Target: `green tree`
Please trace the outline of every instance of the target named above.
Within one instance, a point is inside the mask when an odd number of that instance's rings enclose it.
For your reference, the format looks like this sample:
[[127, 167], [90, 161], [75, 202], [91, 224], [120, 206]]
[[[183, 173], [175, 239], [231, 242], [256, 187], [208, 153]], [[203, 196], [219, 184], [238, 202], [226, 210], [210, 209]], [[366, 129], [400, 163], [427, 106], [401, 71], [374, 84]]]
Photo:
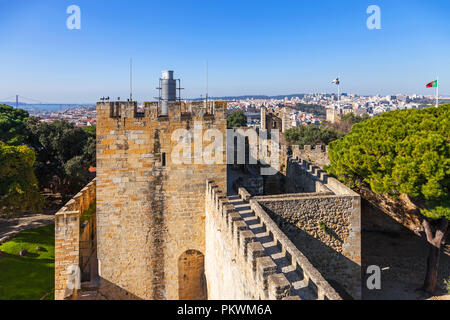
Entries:
[[33, 170], [33, 165], [35, 161], [35, 153], [28, 146], [7, 146], [4, 142], [0, 142], [0, 214], [7, 216], [19, 214], [28, 211], [41, 210], [43, 203], [43, 199], [38, 190], [38, 183]]
[[290, 108], [304, 112], [308, 113], [312, 113], [314, 115], [324, 117], [326, 116], [326, 108], [323, 106], [314, 104], [310, 104], [298, 103], [294, 106], [289, 106]]
[[369, 118], [369, 115], [367, 114], [361, 115], [363, 116], [356, 115], [352, 112], [342, 115], [340, 120], [343, 122], [347, 122], [353, 125], [354, 124], [359, 123]]
[[90, 125], [92, 126], [87, 126], [83, 127], [83, 130], [88, 133], [92, 135], [93, 136], [97, 135], [96, 134], [96, 125]]
[[341, 136], [338, 132], [331, 128], [321, 126], [320, 127], [313, 125], [306, 126], [294, 127], [285, 131], [284, 136], [288, 143], [292, 145], [299, 145], [301, 148], [305, 145], [314, 145], [323, 144], [328, 145], [332, 141], [337, 139]]
[[419, 110], [407, 110], [386, 112], [378, 116], [355, 125], [350, 133], [338, 140], [331, 143], [329, 152], [330, 164], [328, 171], [339, 179], [353, 186], [367, 185], [375, 192], [380, 194], [384, 193], [396, 196], [404, 193], [416, 204], [425, 232], [426, 238], [430, 245], [430, 251], [427, 264], [427, 271], [423, 287], [426, 292], [433, 292], [436, 285], [441, 243], [447, 230], [450, 217], [450, 143], [450, 104], [438, 108], [432, 107]]
[[362, 122], [370, 118], [368, 114], [361, 115], [363, 116], [356, 115], [352, 112], [351, 112], [341, 116], [339, 121], [334, 123], [326, 123], [326, 126], [332, 128], [337, 131], [343, 134], [346, 134], [350, 132], [355, 124]]
[[89, 180], [88, 170], [91, 165], [95, 167], [95, 135], [80, 128], [64, 120], [59, 120], [49, 123], [41, 123], [37, 118], [29, 118], [26, 125], [30, 133], [27, 142], [37, 152], [36, 172], [41, 188], [50, 188], [53, 192], [60, 191], [62, 194], [69, 193], [73, 194], [82, 188]]
[[234, 111], [227, 116], [227, 128], [242, 127], [247, 126], [247, 119], [242, 110], [236, 110], [238, 111]]
[[26, 130], [25, 123], [29, 116], [28, 112], [21, 109], [17, 109], [7, 105], [0, 105], [0, 140], [7, 144], [12, 145], [18, 145], [23, 144], [27, 134]]

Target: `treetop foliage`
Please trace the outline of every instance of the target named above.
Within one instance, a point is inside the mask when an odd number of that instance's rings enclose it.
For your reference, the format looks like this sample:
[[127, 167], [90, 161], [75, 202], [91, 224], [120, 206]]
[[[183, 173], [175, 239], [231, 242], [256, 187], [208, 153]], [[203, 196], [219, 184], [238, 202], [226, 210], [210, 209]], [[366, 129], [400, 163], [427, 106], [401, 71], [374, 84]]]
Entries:
[[337, 139], [342, 136], [341, 134], [332, 128], [320, 126], [320, 127], [313, 125], [306, 126], [294, 127], [285, 131], [284, 135], [288, 143], [292, 145], [299, 145], [301, 148], [305, 145], [314, 145], [323, 144], [328, 145], [332, 141]]
[[27, 143], [37, 152], [36, 174], [42, 187], [50, 188], [55, 191], [67, 192], [68, 189], [71, 193], [82, 188], [89, 180], [89, 174], [88, 170], [91, 165], [95, 166], [96, 157], [95, 134], [74, 125], [64, 120], [57, 120], [50, 123], [41, 123], [37, 118], [29, 118], [26, 124], [30, 134]]
[[366, 120], [369, 119], [369, 115], [365, 114], [361, 116], [357, 115], [352, 112], [345, 114], [340, 117], [340, 121], [333, 123], [328, 123], [325, 125], [336, 130], [343, 134], [347, 134], [348, 133], [352, 130], [352, 127], [356, 124]]
[[242, 127], [248, 126], [247, 125], [247, 119], [242, 110], [236, 110], [238, 111], [234, 111], [227, 116], [227, 128]]
[[90, 166], [95, 166], [96, 156], [95, 127], [85, 129], [77, 127], [64, 120], [57, 120], [51, 123], [41, 122], [37, 118], [29, 117], [28, 112], [5, 105], [0, 105], [0, 214], [11, 215], [41, 209], [43, 202], [39, 190], [48, 188], [55, 192], [61, 192], [62, 195], [75, 193], [92, 179], [88, 170]]
[[323, 106], [314, 104], [310, 104], [298, 103], [294, 106], [290, 106], [290, 108], [304, 112], [308, 113], [312, 113], [312, 114], [317, 116], [321, 116], [325, 117], [326, 115], [326, 108]]
[[27, 111], [21, 109], [17, 109], [12, 107], [8, 105], [0, 105], [0, 140], [9, 145], [18, 145], [22, 144], [26, 136], [26, 132], [25, 123], [29, 115]]
[[354, 186], [368, 185], [375, 193], [387, 193], [395, 196], [404, 193], [417, 202], [422, 209], [421, 213], [427, 217], [435, 219], [443, 217], [450, 219], [450, 175], [450, 147], [449, 143], [450, 127], [450, 104], [435, 108], [417, 109], [393, 111], [388, 112], [354, 125], [352, 131], [342, 138], [331, 143], [329, 150], [330, 165], [328, 171], [342, 181]]
[[11, 215], [21, 213], [25, 211], [40, 210], [43, 204], [43, 199], [39, 192], [37, 180], [33, 170], [33, 165], [36, 159], [34, 151], [28, 147], [23, 145], [19, 146], [10, 146], [0, 141], [0, 215]]
[[348, 122], [352, 124], [360, 123], [361, 122], [368, 119], [369, 117], [369, 115], [367, 113], [361, 116], [357, 115], [356, 115], [352, 112], [345, 114], [340, 117], [340, 120], [344, 122]]

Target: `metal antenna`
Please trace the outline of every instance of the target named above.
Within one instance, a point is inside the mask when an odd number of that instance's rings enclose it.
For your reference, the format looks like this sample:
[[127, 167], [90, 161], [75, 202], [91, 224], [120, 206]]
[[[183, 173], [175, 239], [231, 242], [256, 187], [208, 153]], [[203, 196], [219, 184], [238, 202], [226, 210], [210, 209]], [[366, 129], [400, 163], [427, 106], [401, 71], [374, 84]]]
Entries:
[[130, 101], [132, 101], [132, 58], [130, 58]]
[[208, 103], [208, 92], [209, 86], [208, 71], [208, 60], [206, 60], [206, 106]]

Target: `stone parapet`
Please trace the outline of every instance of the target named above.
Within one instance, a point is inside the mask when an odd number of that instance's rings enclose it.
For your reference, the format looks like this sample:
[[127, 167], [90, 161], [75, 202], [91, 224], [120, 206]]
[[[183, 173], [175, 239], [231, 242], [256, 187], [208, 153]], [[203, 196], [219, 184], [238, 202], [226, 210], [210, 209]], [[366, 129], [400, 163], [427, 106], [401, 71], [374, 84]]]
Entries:
[[318, 166], [322, 167], [330, 164], [328, 155], [329, 147], [322, 145], [310, 146], [312, 145], [306, 145], [302, 148], [298, 145], [291, 145], [292, 153], [293, 158], [303, 159], [313, 163]]
[[[283, 274], [277, 272], [277, 268], [272, 258], [265, 253], [264, 247], [260, 243], [255, 241], [256, 237], [244, 221], [242, 215], [238, 212], [234, 208], [222, 194], [213, 181], [207, 181], [206, 188], [207, 230], [206, 276], [208, 283], [208, 299], [280, 299], [289, 296], [291, 285]], [[240, 190], [242, 194], [249, 196], [248, 192]], [[215, 255], [221, 254], [220, 259]]]
[[61, 208], [55, 215], [55, 300], [62, 300], [73, 292], [66, 289], [69, 277], [68, 268], [71, 266], [79, 267], [80, 257], [80, 220], [81, 214], [96, 200], [96, 178], [84, 188]]
[[269, 230], [274, 241], [278, 243], [284, 253], [285, 252], [290, 259], [296, 270], [300, 270], [309, 286], [315, 290], [319, 300], [340, 300], [342, 299], [336, 291], [324, 278], [321, 274], [309, 261], [296, 247], [288, 237], [282, 232], [274, 221], [270, 217], [260, 205], [257, 200], [251, 199], [250, 204], [252, 209], [259, 218], [261, 222], [267, 230]]
[[[280, 270], [274, 260], [265, 250], [262, 244], [256, 240], [256, 236], [244, 221], [245, 213], [239, 213], [236, 209], [215, 185], [213, 181], [207, 181], [206, 187], [207, 229], [206, 276], [208, 280], [208, 291], [210, 299], [283, 299], [291, 296], [293, 285]], [[284, 255], [288, 258], [293, 267], [303, 275], [303, 283], [313, 290], [317, 299], [341, 300], [342, 298], [320, 273], [296, 247], [262, 208], [256, 200], [250, 198], [249, 193], [243, 188], [239, 188], [239, 194], [244, 202], [249, 200], [251, 209], [256, 216], [256, 220], [262, 225], [261, 229], [265, 229]]]
[[330, 280], [341, 295], [350, 296], [356, 299], [361, 299], [361, 200], [358, 194], [334, 178], [330, 176], [320, 168], [306, 161], [288, 158], [288, 173], [286, 177], [286, 184], [293, 190], [307, 192], [253, 197], [251, 201], [257, 202], [282, 231], [321, 273], [325, 277]]

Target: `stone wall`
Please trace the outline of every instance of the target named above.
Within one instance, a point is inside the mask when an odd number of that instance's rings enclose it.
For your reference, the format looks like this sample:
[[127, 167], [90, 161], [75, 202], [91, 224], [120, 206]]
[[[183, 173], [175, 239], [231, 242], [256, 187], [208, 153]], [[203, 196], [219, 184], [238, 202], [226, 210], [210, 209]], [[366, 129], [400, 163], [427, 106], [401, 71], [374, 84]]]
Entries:
[[[362, 211], [364, 212], [362, 224], [364, 229], [368, 231], [393, 232], [399, 232], [404, 231], [403, 226], [415, 233], [423, 232], [423, 228], [420, 221], [417, 207], [410, 202], [405, 195], [395, 199], [386, 194], [376, 194], [367, 187], [363, 187], [357, 191], [363, 199], [363, 206]], [[319, 145], [315, 146], [305, 145], [303, 149], [296, 145], [291, 146], [292, 152], [292, 158], [306, 161], [317, 167], [322, 168], [330, 163], [328, 156], [328, 146]], [[294, 187], [288, 192], [297, 192]]]
[[73, 292], [66, 290], [67, 281], [69, 277], [67, 270], [70, 265], [79, 266], [80, 260], [80, 215], [96, 200], [96, 179], [94, 179], [63, 207], [55, 214], [55, 300], [62, 300]]
[[97, 234], [96, 225], [96, 213], [92, 212], [90, 217], [87, 219], [82, 218], [80, 226], [79, 245], [79, 251], [80, 261], [79, 265], [81, 270], [81, 281], [87, 281], [94, 285], [96, 282], [98, 274], [98, 268], [96, 252], [96, 232]]
[[[176, 163], [171, 154], [181, 143], [194, 142], [193, 135], [200, 134], [203, 138], [207, 129], [216, 129], [225, 138], [226, 122], [226, 102], [215, 101], [206, 106], [201, 102], [186, 104], [178, 102], [169, 102], [169, 116], [158, 115], [158, 103], [145, 103], [143, 112], [138, 112], [136, 102], [97, 103], [97, 235], [100, 284], [100, 291], [105, 297], [113, 299], [179, 299], [179, 270], [180, 257], [190, 249], [205, 254], [205, 203], [204, 180], [213, 178], [222, 189], [226, 189], [226, 172], [225, 139], [223, 139], [223, 164], [203, 164], [201, 151], [197, 150], [195, 145], [186, 152], [191, 163]], [[172, 140], [172, 134], [179, 129], [186, 129], [190, 133], [176, 141]], [[212, 143], [204, 137], [200, 147], [206, 148]]]
[[364, 200], [364, 210], [363, 229], [367, 231], [394, 232], [401, 232], [407, 229], [417, 234], [423, 231], [423, 227], [420, 220], [419, 208], [409, 200], [409, 199], [405, 194], [401, 194], [398, 198], [393, 198], [386, 194], [377, 194], [366, 187], [361, 187], [359, 192]]
[[297, 247], [323, 275], [327, 280], [336, 282], [355, 298], [360, 298], [358, 281], [359, 282], [360, 265], [348, 257], [356, 260], [352, 251], [360, 244], [354, 243], [357, 238], [356, 234], [350, 235], [352, 228], [352, 220], [356, 211], [357, 202], [351, 197], [329, 196], [316, 196], [284, 199], [257, 200], [263, 208]]
[[[291, 289], [293, 285], [277, 268], [271, 256], [266, 253], [261, 243], [257, 241], [254, 233], [249, 229], [243, 220], [243, 216], [233, 209], [233, 205], [229, 204], [228, 200], [213, 182], [207, 181], [206, 213], [206, 243], [205, 272], [209, 299], [254, 300], [263, 299], [300, 299], [291, 295]], [[302, 274], [303, 280], [314, 292], [318, 299], [326, 299], [341, 300], [340, 296], [311, 264], [308, 260], [294, 245], [256, 201], [251, 199], [250, 194], [244, 189], [240, 187], [239, 192], [244, 201], [250, 200], [250, 205], [257, 218], [269, 232], [272, 238], [281, 248], [281, 252], [288, 257], [291, 264]]]
[[323, 166], [331, 164], [328, 157], [328, 146], [318, 145], [314, 146], [306, 145], [302, 148], [296, 145], [291, 146], [292, 150], [292, 157], [294, 158], [303, 159], [316, 165], [322, 168]]
[[[317, 174], [312, 175], [300, 165], [298, 165], [298, 162], [288, 158], [287, 165], [286, 174], [283, 179], [285, 192], [288, 193], [327, 193], [331, 192], [320, 180], [320, 176], [317, 176]], [[314, 170], [318, 170], [318, 167], [314, 167]]]
[[[219, 300], [252, 300], [265, 299], [264, 286], [264, 277], [267, 281], [268, 274], [264, 275], [264, 261], [260, 259], [261, 271], [260, 273], [257, 263], [257, 259], [264, 256], [264, 249], [260, 247], [253, 248], [251, 242], [243, 241], [246, 239], [252, 239], [252, 233], [249, 238], [245, 233], [251, 232], [242, 226], [238, 221], [242, 222], [237, 213], [230, 208], [226, 206], [226, 199], [220, 189], [211, 183], [207, 183], [206, 210], [206, 248], [205, 273], [207, 284], [208, 299]], [[239, 219], [234, 220], [233, 216]]]
[[[278, 128], [270, 128], [269, 130], [255, 129], [251, 127], [242, 127], [227, 131], [227, 156], [230, 168], [234, 169], [236, 174], [240, 171], [242, 178], [234, 185], [237, 187], [244, 187], [250, 192], [255, 195], [262, 194], [284, 193], [283, 177], [286, 173], [287, 146], [285, 142], [284, 135], [280, 133], [278, 137], [279, 143], [275, 142], [276, 140], [272, 130], [276, 131]], [[271, 167], [273, 170], [273, 174], [262, 173]], [[277, 156], [270, 157], [276, 152]], [[240, 148], [237, 146], [246, 146]], [[237, 180], [232, 177], [233, 180]]]
[[281, 229], [297, 247], [311, 262], [340, 292], [344, 292], [356, 299], [361, 299], [361, 285], [360, 281], [361, 263], [361, 203], [360, 196], [333, 178], [329, 177], [318, 168], [306, 162], [289, 159], [288, 164], [287, 184], [295, 185], [297, 191], [309, 191], [309, 193], [302, 193], [272, 196], [253, 197], [268, 213]]

